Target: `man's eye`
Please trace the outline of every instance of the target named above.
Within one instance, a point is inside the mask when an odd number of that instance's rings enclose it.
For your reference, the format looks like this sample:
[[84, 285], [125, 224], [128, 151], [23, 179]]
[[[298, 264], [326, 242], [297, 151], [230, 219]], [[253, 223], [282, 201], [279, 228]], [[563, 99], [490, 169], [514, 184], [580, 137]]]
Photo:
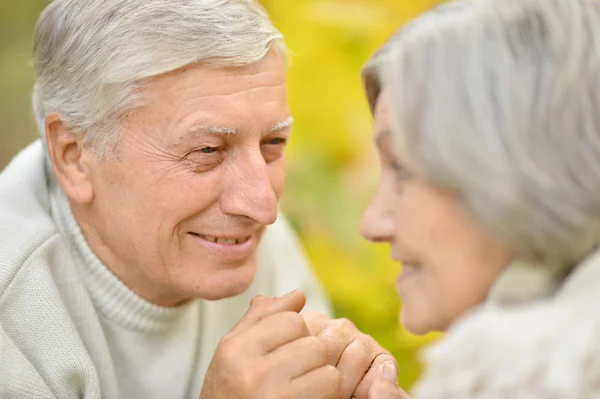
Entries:
[[203, 147], [205, 148], [201, 148], [199, 151], [206, 154], [210, 154], [218, 150], [217, 149], [216, 147]]
[[285, 144], [287, 141], [287, 139], [283, 138], [274, 138], [267, 141], [266, 144], [271, 145], [276, 145]]

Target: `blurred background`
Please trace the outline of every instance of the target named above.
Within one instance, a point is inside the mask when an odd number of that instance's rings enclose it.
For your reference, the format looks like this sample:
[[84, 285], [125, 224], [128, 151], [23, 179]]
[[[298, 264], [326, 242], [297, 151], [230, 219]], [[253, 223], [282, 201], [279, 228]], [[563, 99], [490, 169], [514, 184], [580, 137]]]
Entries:
[[[395, 280], [401, 265], [390, 262], [388, 246], [369, 244], [358, 235], [358, 226], [361, 215], [374, 191], [378, 177], [378, 160], [371, 141], [372, 120], [363, 94], [359, 75], [362, 65], [396, 28], [409, 19], [434, 6], [439, 0], [261, 0], [272, 16], [275, 25], [285, 34], [287, 44], [293, 55], [289, 71], [289, 96], [291, 109], [296, 121], [288, 156], [288, 179], [282, 207], [301, 237], [314, 267], [333, 303], [336, 316], [350, 318], [362, 330], [371, 335], [396, 356], [400, 366], [400, 384], [408, 389], [419, 376], [418, 350], [437, 336], [416, 337], [407, 333], [398, 324], [400, 305], [395, 290]], [[14, 155], [37, 137], [30, 105], [33, 75], [30, 63], [32, 33], [38, 15], [50, 0], [0, 1], [0, 170], [4, 167]]]

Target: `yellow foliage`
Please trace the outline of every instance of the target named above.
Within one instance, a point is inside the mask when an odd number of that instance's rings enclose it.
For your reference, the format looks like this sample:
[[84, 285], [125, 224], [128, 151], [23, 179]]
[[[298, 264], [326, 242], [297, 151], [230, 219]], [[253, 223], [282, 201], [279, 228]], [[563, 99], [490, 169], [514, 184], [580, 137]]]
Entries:
[[389, 250], [385, 245], [370, 245], [358, 235], [359, 220], [378, 179], [377, 159], [371, 141], [372, 123], [361, 86], [360, 69], [367, 59], [401, 24], [436, 4], [436, 0], [284, 0], [264, 0], [263, 3], [284, 35], [292, 54], [289, 72], [289, 94], [290, 104], [296, 123], [288, 155], [288, 183], [283, 200], [283, 208], [299, 231], [316, 272], [332, 299], [337, 316], [350, 318], [364, 331], [372, 335], [395, 355], [400, 365], [400, 380], [403, 387], [409, 388], [419, 375], [420, 367], [416, 355], [421, 347], [439, 336], [415, 337], [398, 325], [400, 304], [395, 289], [395, 282], [400, 266], [389, 261]]

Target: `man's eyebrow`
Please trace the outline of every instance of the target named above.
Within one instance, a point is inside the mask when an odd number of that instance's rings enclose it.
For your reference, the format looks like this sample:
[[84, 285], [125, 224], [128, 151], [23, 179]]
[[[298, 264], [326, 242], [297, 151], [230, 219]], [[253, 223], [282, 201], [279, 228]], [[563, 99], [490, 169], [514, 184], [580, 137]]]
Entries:
[[205, 133], [216, 135], [235, 135], [239, 133], [238, 129], [230, 127], [214, 126], [207, 126], [201, 125], [199, 126], [193, 126], [187, 131], [186, 135], [207, 134]]
[[270, 128], [269, 130], [271, 133], [275, 133], [286, 129], [292, 127], [294, 120], [291, 116], [286, 119], [277, 123]]
[[[186, 133], [185, 136], [194, 136], [200, 134], [210, 134], [224, 136], [235, 135], [239, 133], [238, 129], [232, 127], [214, 126], [199, 125], [191, 127]], [[269, 130], [270, 133], [275, 133], [286, 129], [292, 126], [293, 122], [293, 117], [288, 117], [288, 118], [279, 122], [272, 126]]]

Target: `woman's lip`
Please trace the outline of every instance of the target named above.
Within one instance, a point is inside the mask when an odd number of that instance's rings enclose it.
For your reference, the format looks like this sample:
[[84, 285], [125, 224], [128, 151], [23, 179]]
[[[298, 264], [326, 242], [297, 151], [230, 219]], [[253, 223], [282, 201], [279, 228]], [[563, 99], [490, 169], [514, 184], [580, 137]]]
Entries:
[[196, 234], [190, 233], [190, 235], [195, 241], [208, 249], [222, 259], [228, 261], [240, 261], [249, 258], [255, 251], [255, 234], [248, 236], [246, 241], [235, 244], [228, 244], [209, 241]]
[[398, 277], [396, 282], [398, 286], [405, 281], [413, 277], [419, 273], [420, 271], [420, 267], [413, 265], [407, 264], [403, 264], [401, 272]]

